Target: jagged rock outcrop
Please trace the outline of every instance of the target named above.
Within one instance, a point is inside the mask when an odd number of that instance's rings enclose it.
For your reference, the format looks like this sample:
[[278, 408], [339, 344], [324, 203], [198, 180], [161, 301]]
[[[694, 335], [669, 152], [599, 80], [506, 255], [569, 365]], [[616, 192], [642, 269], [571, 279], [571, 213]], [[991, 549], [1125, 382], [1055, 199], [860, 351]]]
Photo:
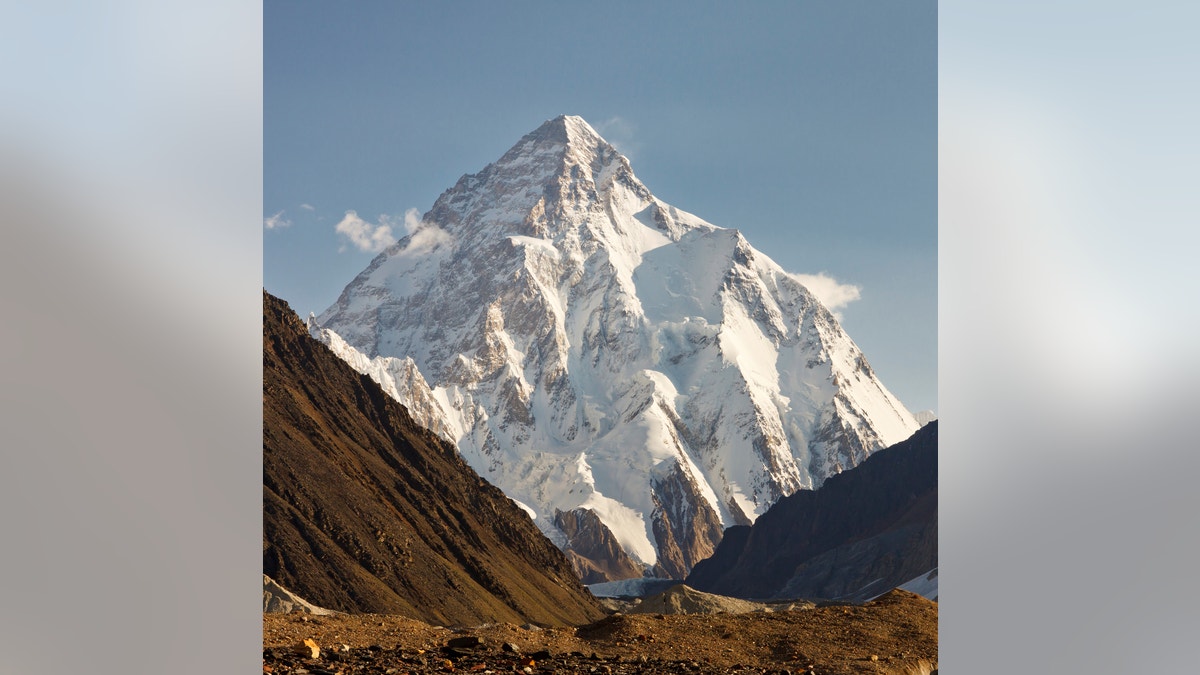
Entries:
[[[884, 387], [836, 319], [799, 280], [750, 245], [737, 230], [720, 228], [657, 199], [634, 175], [629, 162], [580, 118], [564, 116], [548, 121], [483, 170], [463, 177], [440, 197], [412, 232], [376, 258], [309, 327], [359, 369], [383, 380], [399, 367], [422, 399], [403, 400], [438, 432], [454, 440], [469, 464], [533, 513], [538, 524], [555, 543], [567, 548], [568, 538], [555, 523], [556, 513], [585, 509], [597, 515], [627, 557], [643, 572], [681, 577], [716, 546], [724, 526], [751, 523], [782, 496], [810, 488], [917, 430], [915, 419]], [[594, 560], [594, 568], [632, 571], [623, 562]]]
[[547, 540], [518, 505], [477, 475], [449, 444], [415, 422], [401, 405], [307, 334], [305, 326], [283, 301], [264, 293], [263, 336], [263, 572], [315, 605], [345, 612], [395, 613], [439, 624], [475, 625], [485, 622], [576, 624], [602, 617], [602, 608], [577, 579], [563, 553]]
[[569, 511], [555, 511], [554, 525], [567, 537], [564, 551], [583, 583], [589, 584], [602, 582], [613, 579], [622, 579], [641, 576], [643, 569], [627, 556], [610, 531], [591, 509], [576, 508]]
[[932, 421], [907, 440], [877, 452], [855, 468], [831, 478], [817, 491], [802, 491], [781, 500], [751, 526], [730, 528], [713, 556], [695, 566], [686, 581], [689, 586], [708, 592], [745, 598], [834, 598], [863, 600], [880, 595], [937, 567], [937, 421]]

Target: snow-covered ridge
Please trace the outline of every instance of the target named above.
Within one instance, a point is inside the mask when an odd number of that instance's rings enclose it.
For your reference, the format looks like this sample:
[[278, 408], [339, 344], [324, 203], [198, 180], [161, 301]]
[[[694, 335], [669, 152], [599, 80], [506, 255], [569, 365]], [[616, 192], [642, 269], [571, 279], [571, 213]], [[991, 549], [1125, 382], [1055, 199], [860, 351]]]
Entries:
[[539, 526], [567, 549], [573, 545], [554, 525], [555, 512], [587, 509], [595, 512], [625, 553], [658, 576], [680, 578], [714, 547], [724, 526], [751, 522], [784, 494], [818, 486], [826, 477], [860, 463], [870, 452], [907, 438], [918, 426], [912, 415], [887, 391], [831, 313], [795, 278], [750, 245], [738, 231], [720, 228], [658, 200], [635, 176], [629, 162], [580, 118], [564, 116], [548, 121], [479, 173], [465, 176], [439, 197], [423, 221], [448, 233], [421, 256], [405, 255], [410, 237], [376, 257], [309, 330], [452, 441], [475, 470], [536, 513]]
[[914, 417], [918, 424], [918, 425], [923, 426], [933, 421], [937, 420], [937, 416], [935, 412], [931, 410], [925, 410], [914, 413]]

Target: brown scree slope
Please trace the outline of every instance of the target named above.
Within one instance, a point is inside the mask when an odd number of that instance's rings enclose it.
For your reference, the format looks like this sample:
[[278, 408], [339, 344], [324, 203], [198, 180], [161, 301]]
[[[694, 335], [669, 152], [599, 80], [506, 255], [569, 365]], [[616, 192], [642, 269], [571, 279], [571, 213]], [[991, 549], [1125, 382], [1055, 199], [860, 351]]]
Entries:
[[288, 304], [264, 292], [263, 337], [263, 385], [264, 573], [314, 604], [339, 611], [400, 614], [434, 624], [477, 625], [486, 622], [538, 623], [548, 625], [584, 624], [604, 616], [603, 609], [579, 581], [563, 554], [539, 531], [523, 510], [476, 474], [450, 446], [413, 422], [405, 408], [385, 395], [373, 381], [357, 373], [311, 336]]

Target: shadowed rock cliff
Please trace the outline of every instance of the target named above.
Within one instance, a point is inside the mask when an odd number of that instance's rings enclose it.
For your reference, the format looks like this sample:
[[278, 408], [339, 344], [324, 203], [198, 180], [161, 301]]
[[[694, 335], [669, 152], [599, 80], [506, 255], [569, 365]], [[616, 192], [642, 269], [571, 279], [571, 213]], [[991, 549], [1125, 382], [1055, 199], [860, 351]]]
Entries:
[[800, 491], [779, 501], [751, 526], [730, 527], [712, 557], [695, 565], [686, 584], [702, 591], [745, 598], [790, 597], [868, 599], [937, 568], [937, 422], [933, 421], [906, 440], [873, 454], [857, 467], [828, 479], [818, 491]]

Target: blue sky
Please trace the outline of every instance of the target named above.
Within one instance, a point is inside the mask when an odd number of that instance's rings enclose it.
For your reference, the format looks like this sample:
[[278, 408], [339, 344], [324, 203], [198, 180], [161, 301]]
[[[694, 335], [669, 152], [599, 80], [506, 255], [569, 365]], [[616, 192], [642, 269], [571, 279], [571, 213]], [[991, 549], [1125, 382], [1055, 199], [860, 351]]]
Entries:
[[333, 228], [351, 209], [369, 224], [427, 208], [463, 174], [477, 172], [545, 120], [560, 114], [581, 115], [631, 158], [635, 173], [656, 195], [717, 225], [740, 229], [752, 244], [793, 273], [825, 274], [859, 289], [860, 298], [839, 309], [846, 330], [864, 351], [884, 383], [912, 410], [937, 409], [937, 10], [934, 2], [605, 3], [601, 6], [544, 2], [350, 3], [270, 2], [264, 5], [264, 219], [276, 217], [264, 231], [263, 285], [302, 313], [323, 311], [375, 254], [359, 250]]

